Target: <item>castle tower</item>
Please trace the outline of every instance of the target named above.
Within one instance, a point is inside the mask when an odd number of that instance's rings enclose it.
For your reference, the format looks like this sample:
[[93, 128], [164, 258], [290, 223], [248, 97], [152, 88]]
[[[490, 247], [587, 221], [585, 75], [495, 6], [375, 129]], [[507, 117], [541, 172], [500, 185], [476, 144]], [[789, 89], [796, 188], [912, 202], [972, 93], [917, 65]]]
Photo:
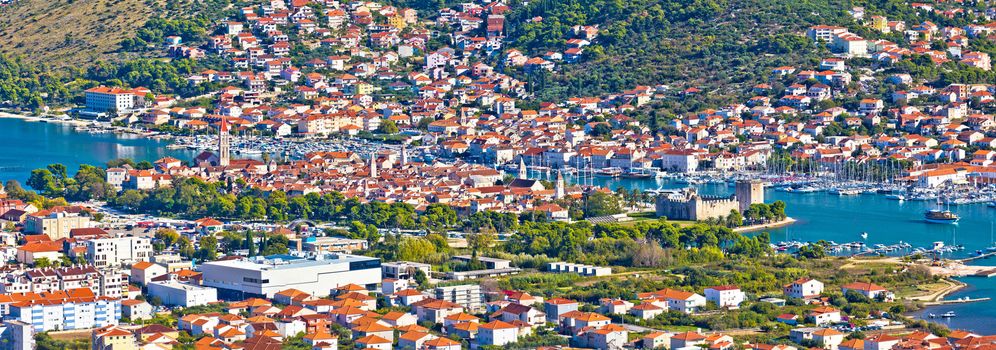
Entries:
[[739, 210], [742, 214], [749, 208], [751, 204], [757, 204], [764, 203], [764, 187], [762, 182], [758, 180], [737, 180], [735, 190], [735, 195], [739, 205]]
[[223, 116], [219, 127], [218, 143], [219, 155], [219, 166], [228, 166], [230, 163], [229, 139], [230, 137], [227, 121]]
[[555, 199], [561, 199], [565, 197], [565, 185], [562, 170], [558, 170], [555, 186]]
[[520, 162], [518, 168], [518, 178], [521, 179], [527, 179], [528, 175], [525, 163], [524, 160], [524, 156], [523, 158], [520, 154]]
[[372, 179], [376, 179], [377, 177], [376, 153], [377, 152], [375, 152], [371, 154], [370, 159], [369, 168], [370, 166], [370, 178]]

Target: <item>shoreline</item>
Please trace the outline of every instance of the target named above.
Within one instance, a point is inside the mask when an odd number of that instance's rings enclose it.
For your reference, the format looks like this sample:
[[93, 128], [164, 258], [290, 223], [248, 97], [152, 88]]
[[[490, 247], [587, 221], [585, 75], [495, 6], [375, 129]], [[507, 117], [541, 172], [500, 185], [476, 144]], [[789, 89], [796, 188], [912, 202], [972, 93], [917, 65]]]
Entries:
[[785, 219], [775, 222], [734, 228], [732, 232], [741, 233], [747, 233], [754, 232], [766, 229], [775, 228], [779, 228], [791, 225], [797, 222], [797, 220], [791, 217], [786, 217]]
[[[141, 130], [124, 127], [120, 127], [108, 126], [111, 124], [104, 122], [98, 122], [73, 118], [72, 117], [60, 118], [50, 115], [41, 115], [37, 116], [7, 112], [0, 110], [0, 118], [15, 119], [22, 120], [28, 122], [39, 122], [66, 125], [77, 127], [88, 127], [97, 124], [102, 125], [108, 131], [119, 135], [123, 134], [134, 135], [158, 141], [170, 140], [174, 140], [175, 136], [167, 133], [153, 132], [145, 132]], [[77, 130], [77, 132], [87, 132], [92, 134], [95, 132]]]
[[931, 305], [928, 303], [934, 303], [942, 301], [949, 295], [967, 287], [967, 283], [956, 280], [949, 277], [944, 280], [950, 285], [941, 289], [925, 295], [906, 298], [905, 299], [916, 302], [924, 302], [924, 308], [937, 305]]
[[88, 124], [84, 121], [68, 117], [64, 119], [60, 118], [55, 118], [49, 115], [42, 115], [36, 116], [13, 113], [6, 111], [0, 111], [0, 118], [18, 119], [30, 122], [49, 122], [77, 126], [83, 126]]

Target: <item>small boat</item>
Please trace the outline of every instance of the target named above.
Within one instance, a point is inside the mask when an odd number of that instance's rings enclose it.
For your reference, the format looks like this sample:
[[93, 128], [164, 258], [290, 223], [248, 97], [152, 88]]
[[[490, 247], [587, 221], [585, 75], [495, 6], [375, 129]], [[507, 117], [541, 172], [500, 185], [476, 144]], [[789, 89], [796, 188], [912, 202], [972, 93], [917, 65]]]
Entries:
[[599, 169], [595, 171], [595, 175], [601, 177], [619, 177], [622, 173], [622, 169], [617, 167], [608, 167], [610, 168]]
[[889, 194], [885, 196], [888, 199], [896, 200], [900, 201], [904, 201], [906, 199], [904, 195], [900, 194]]
[[860, 235], [862, 239], [867, 239], [868, 237], [868, 233], [866, 232], [862, 232]]
[[628, 171], [624, 172], [620, 175], [622, 178], [641, 179], [645, 179], [653, 177], [655, 175], [650, 172], [644, 169], [637, 168], [633, 168]]
[[935, 210], [929, 210], [925, 212], [924, 217], [925, 221], [929, 223], [948, 224], [952, 224], [956, 223], [961, 218], [958, 215], [948, 210], [933, 209]]
[[937, 316], [936, 314], [930, 313], [928, 315], [929, 318], [936, 318]]
[[954, 311], [949, 311], [945, 313], [941, 315], [941, 316], [945, 318], [949, 318], [956, 317], [956, 315]]
[[832, 194], [837, 194], [835, 195], [843, 196], [856, 195], [861, 194], [862, 191], [860, 189], [846, 188], [840, 189], [842, 188], [833, 188], [828, 191]]

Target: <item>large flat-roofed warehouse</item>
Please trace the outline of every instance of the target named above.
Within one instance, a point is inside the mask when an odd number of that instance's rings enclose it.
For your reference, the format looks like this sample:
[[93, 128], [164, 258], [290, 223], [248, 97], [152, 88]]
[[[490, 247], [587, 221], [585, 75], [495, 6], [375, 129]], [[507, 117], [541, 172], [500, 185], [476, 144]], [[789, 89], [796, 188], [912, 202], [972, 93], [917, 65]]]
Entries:
[[346, 284], [355, 284], [374, 289], [376, 284], [381, 281], [381, 263], [379, 259], [370, 257], [342, 254], [319, 254], [307, 258], [289, 255], [276, 255], [261, 257], [243, 258], [208, 262], [200, 266], [200, 270], [203, 274], [203, 285], [217, 288], [219, 298], [227, 300], [241, 300], [250, 297], [272, 298], [276, 292], [292, 288], [320, 297], [329, 295], [333, 289]]

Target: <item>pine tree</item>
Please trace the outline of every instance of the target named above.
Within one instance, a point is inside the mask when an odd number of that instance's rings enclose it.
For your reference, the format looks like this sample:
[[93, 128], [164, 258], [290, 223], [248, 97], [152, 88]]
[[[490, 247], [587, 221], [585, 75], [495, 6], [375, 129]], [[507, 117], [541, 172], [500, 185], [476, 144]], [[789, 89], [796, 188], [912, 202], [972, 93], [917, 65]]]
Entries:
[[247, 229], [246, 236], [246, 245], [248, 249], [248, 255], [249, 257], [253, 257], [255, 255], [254, 252], [255, 245], [253, 241], [253, 236], [252, 231], [248, 230]]

